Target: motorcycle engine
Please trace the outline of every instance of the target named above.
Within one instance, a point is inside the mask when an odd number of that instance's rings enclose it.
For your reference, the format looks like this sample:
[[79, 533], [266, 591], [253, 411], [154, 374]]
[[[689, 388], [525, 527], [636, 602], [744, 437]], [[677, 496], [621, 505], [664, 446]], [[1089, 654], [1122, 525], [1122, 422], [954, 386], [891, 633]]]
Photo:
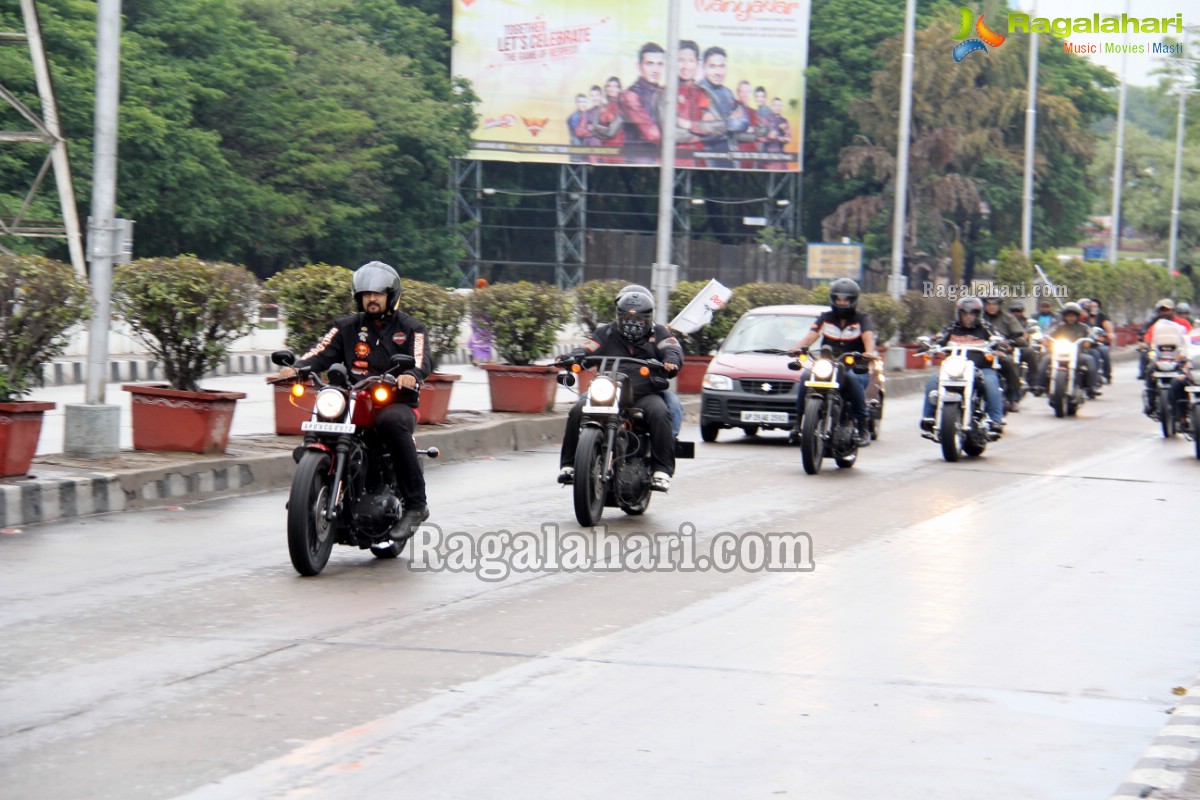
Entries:
[[388, 486], [381, 486], [374, 490], [363, 493], [355, 504], [352, 513], [354, 524], [357, 529], [372, 536], [380, 536], [387, 533], [396, 525], [401, 515], [400, 504]]
[[848, 451], [851, 447], [853, 436], [853, 428], [849, 425], [838, 425], [833, 428], [831, 439], [831, 446], [834, 452], [837, 453]]

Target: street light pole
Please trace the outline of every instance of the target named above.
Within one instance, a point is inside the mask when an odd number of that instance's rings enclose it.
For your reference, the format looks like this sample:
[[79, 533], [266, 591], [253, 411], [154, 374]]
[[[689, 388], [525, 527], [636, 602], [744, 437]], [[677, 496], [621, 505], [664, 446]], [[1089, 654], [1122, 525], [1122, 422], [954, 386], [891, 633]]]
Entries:
[[[1114, 162], [1112, 202], [1112, 222], [1110, 226], [1109, 257], [1110, 264], [1117, 264], [1121, 224], [1121, 196], [1123, 184], [1124, 139], [1127, 87], [1127, 64], [1128, 34], [1127, 31], [1124, 40], [1126, 48], [1122, 50], [1118, 114], [1116, 133], [1116, 145]], [[1126, 2], [1126, 17], [1130, 10], [1130, 1]]]
[[1173, 275], [1177, 269], [1179, 212], [1182, 176], [1183, 149], [1185, 125], [1186, 99], [1191, 89], [1192, 75], [1188, 48], [1190, 28], [1184, 29], [1183, 51], [1180, 64], [1180, 80], [1178, 84], [1179, 98], [1177, 117], [1177, 129], [1169, 243], [1168, 266], [1169, 273]]
[[902, 67], [897, 152], [897, 159], [893, 220], [892, 271], [889, 280], [889, 294], [898, 300], [907, 287], [903, 270], [904, 261], [909, 151], [911, 135], [912, 90], [914, 55], [915, 21], [915, 0], [906, 0], [905, 13], [904, 49]]
[[661, 156], [656, 251], [656, 262], [653, 266], [651, 283], [655, 298], [656, 322], [664, 325], [668, 320], [668, 297], [676, 282], [675, 267], [672, 263], [672, 255], [676, 138], [676, 121], [678, 110], [679, 0], [668, 0], [667, 42], [664, 47], [666, 98], [660, 122]]
[[1022, 251], [1026, 259], [1031, 259], [1033, 219], [1035, 146], [1036, 128], [1036, 105], [1039, 39], [1037, 33], [1029, 33], [1028, 84], [1025, 135], [1025, 151], [1023, 189], [1022, 234]]

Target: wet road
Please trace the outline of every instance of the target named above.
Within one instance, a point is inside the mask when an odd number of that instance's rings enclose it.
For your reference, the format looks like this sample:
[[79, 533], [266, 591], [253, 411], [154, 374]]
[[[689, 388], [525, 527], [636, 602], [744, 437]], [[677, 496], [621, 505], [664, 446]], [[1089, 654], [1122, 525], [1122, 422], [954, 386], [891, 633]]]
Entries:
[[[1164, 723], [1174, 686], [1188, 686], [1200, 667], [1199, 538], [1200, 466], [1188, 441], [1164, 442], [1141, 414], [1130, 374], [1123, 381], [1071, 420], [1055, 420], [1044, 402], [1030, 400], [984, 457], [951, 465], [916, 432], [917, 398], [890, 401], [883, 436], [853, 470], [804, 476], [796, 449], [727, 432], [680, 467], [675, 487], [640, 519], [606, 512], [609, 533], [635, 543], [635, 534], [697, 530], [698, 553], [720, 532], [807, 532], [814, 570], [802, 572], [533, 571], [488, 581], [471, 572], [420, 572], [340, 547], [320, 578], [295, 576], [281, 536], [283, 493], [37, 526], [0, 538], [0, 780], [5, 798], [498, 797], [1108, 798]], [[429, 469], [431, 505], [442, 535], [576, 530], [568, 493], [552, 483], [557, 453], [538, 451]]]

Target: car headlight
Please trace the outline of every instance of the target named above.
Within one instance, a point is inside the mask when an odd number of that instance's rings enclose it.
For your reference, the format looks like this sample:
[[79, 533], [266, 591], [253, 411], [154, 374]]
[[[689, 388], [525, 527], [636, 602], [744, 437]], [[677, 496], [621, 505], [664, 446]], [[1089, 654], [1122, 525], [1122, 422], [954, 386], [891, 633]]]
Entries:
[[323, 418], [333, 420], [340, 418], [345, 411], [347, 406], [346, 396], [341, 390], [333, 388], [325, 388], [318, 393], [315, 404], [318, 415]]
[[963, 378], [965, 374], [967, 366], [967, 360], [964, 356], [958, 355], [953, 355], [947, 357], [943, 362], [941, 368], [943, 376], [952, 380], [958, 380]]
[[718, 374], [706, 373], [702, 380], [702, 388], [718, 391], [730, 391], [734, 388], [732, 379], [728, 376]]
[[612, 379], [603, 376], [593, 379], [589, 387], [588, 394], [591, 404], [598, 405], [611, 405], [615, 402], [617, 394], [617, 385]]
[[823, 359], [816, 362], [812, 369], [813, 376], [819, 380], [828, 380], [833, 376], [834, 370], [834, 365], [831, 360]]

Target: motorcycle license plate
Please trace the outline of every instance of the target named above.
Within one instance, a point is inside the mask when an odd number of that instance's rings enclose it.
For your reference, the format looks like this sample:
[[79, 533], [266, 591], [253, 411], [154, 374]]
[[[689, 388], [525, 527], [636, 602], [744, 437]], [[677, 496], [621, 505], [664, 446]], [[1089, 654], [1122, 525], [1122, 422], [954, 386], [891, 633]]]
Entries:
[[740, 414], [740, 421], [747, 423], [786, 424], [790, 421], [788, 413], [782, 412], [742, 411]]
[[1160, 372], [1156, 371], [1153, 376], [1160, 379], [1173, 378], [1177, 377], [1181, 373], [1173, 372]]
[[301, 423], [301, 430], [305, 432], [340, 434], [349, 434], [355, 432], [356, 426], [352, 423], [339, 423], [309, 420]]
[[805, 387], [818, 388], [837, 388], [838, 383], [830, 381], [811, 381], [811, 380], [804, 383]]

